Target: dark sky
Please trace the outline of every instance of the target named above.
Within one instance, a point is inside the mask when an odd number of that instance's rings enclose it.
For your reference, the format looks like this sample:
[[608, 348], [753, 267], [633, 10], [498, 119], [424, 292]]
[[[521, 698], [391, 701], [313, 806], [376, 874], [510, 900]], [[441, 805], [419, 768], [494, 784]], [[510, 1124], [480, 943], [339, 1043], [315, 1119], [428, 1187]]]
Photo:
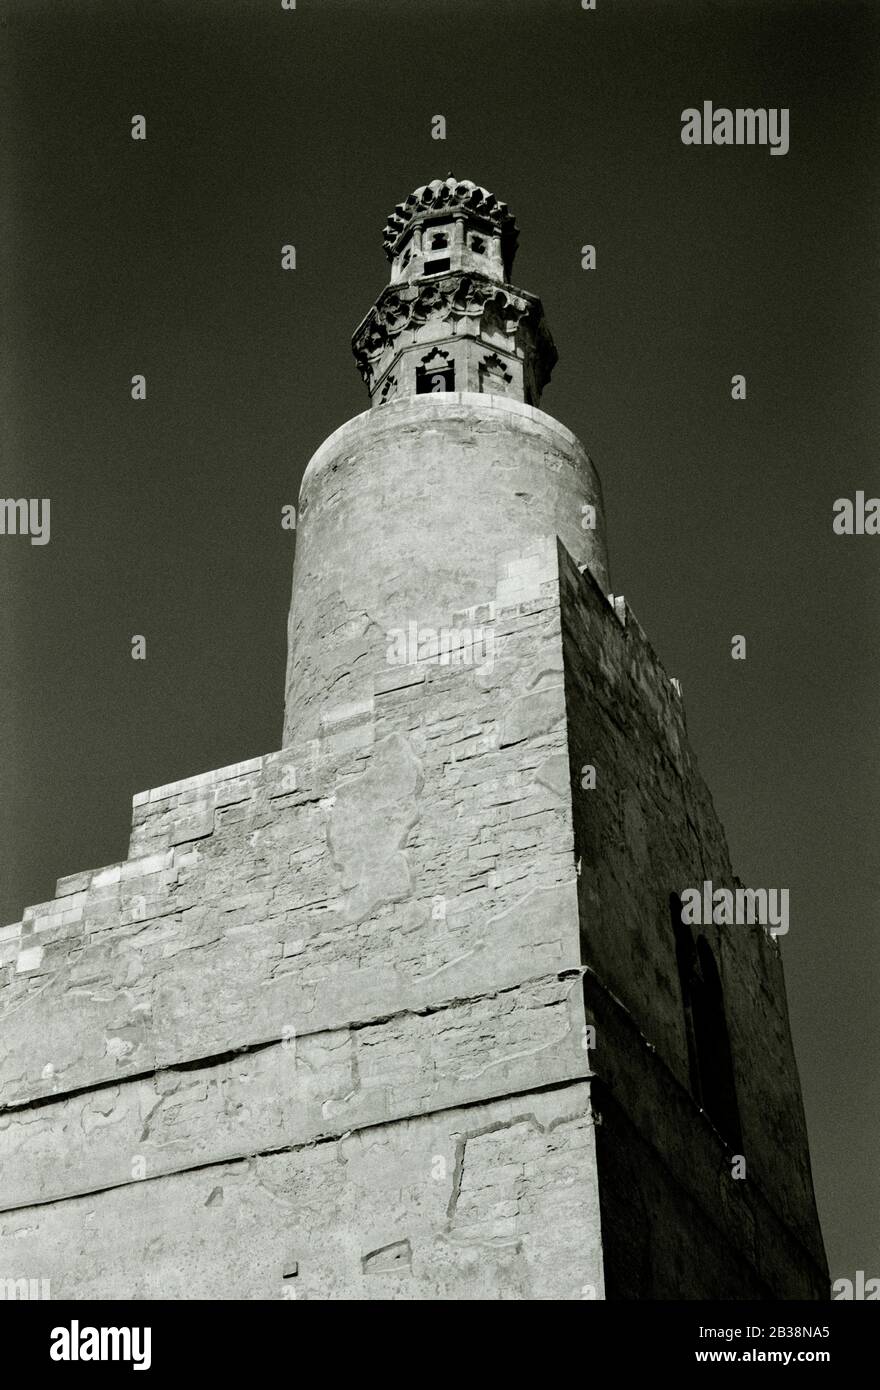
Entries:
[[[3, 496], [52, 498], [51, 544], [0, 536], [1, 924], [53, 895], [56, 877], [125, 858], [132, 793], [279, 747], [293, 538], [278, 523], [311, 454], [327, 434], [368, 404], [348, 348], [351, 333], [387, 280], [380, 233], [387, 213], [416, 186], [448, 172], [479, 181], [512, 205], [522, 232], [514, 283], [541, 296], [561, 358], [542, 405], [577, 433], [598, 464], [605, 488], [615, 592], [625, 594], [685, 697], [690, 733], [745, 883], [791, 888], [791, 932], [781, 943], [831, 1277], [879, 1273], [876, 1085], [878, 730], [878, 537], [835, 537], [830, 526], [836, 497], [880, 493], [877, 292], [880, 12], [847, 1], [599, 0], [595, 14], [568, 0], [300, 0], [292, 13], [275, 0], [0, 0]], [[680, 112], [706, 99], [717, 105], [790, 108], [791, 150], [682, 146]], [[598, 270], [581, 271], [580, 246], [597, 244]], [[730, 401], [732, 373], [747, 375], [747, 401]], [[147, 375], [148, 400], [131, 402], [130, 377]], [[147, 661], [131, 661], [131, 634], [147, 635]], [[730, 660], [731, 635], [747, 636], [747, 661]], [[280, 247], [296, 244], [297, 271], [281, 271]], [[447, 117], [447, 142], [430, 139], [431, 115]], [[134, 113], [147, 116], [147, 142], [129, 138]]]

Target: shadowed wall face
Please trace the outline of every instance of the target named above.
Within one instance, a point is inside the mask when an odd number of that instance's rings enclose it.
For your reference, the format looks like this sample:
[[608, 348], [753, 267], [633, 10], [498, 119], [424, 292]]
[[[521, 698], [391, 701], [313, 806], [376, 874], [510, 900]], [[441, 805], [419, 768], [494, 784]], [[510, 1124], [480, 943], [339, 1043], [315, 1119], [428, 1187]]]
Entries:
[[[560, 592], [586, 1016], [596, 1031], [590, 1057], [597, 1128], [598, 1175], [608, 1296], [615, 1298], [827, 1298], [827, 1268], [816, 1208], [798, 1074], [790, 1034], [780, 948], [762, 926], [704, 927], [699, 935], [670, 913], [670, 892], [710, 874], [718, 883], [734, 881], [726, 839], [686, 736], [683, 701], [657, 659], [630, 608], [622, 601], [612, 609], [596, 584], [561, 551]], [[581, 772], [590, 765], [596, 772], [595, 785], [585, 791]]]

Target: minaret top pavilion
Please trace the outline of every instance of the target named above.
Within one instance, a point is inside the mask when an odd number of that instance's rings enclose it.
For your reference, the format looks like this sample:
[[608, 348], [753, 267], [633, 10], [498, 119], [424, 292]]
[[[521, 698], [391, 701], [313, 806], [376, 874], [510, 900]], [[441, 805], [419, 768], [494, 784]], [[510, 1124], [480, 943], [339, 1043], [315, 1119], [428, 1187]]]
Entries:
[[450, 391], [494, 394], [537, 406], [557, 358], [539, 299], [510, 283], [519, 232], [509, 207], [480, 185], [450, 176], [419, 187], [394, 209], [384, 229], [383, 246], [391, 267], [391, 280], [353, 335], [353, 352], [374, 406], [412, 395]]

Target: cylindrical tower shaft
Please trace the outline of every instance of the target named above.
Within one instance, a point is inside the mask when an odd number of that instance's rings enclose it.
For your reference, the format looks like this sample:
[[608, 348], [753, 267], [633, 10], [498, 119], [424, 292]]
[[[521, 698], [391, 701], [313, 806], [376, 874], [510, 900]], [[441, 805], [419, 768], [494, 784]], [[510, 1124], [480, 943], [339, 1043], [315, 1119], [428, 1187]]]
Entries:
[[546, 538], [558, 535], [575, 560], [608, 589], [605, 529], [599, 478], [576, 436], [536, 406], [557, 356], [538, 300], [509, 284], [517, 232], [510, 211], [477, 185], [449, 178], [416, 191], [392, 216], [384, 239], [394, 278], [354, 335], [353, 350], [371, 395], [371, 409], [345, 424], [326, 440], [309, 463], [301, 488], [286, 684], [285, 743], [319, 734], [323, 713], [369, 699], [375, 678], [388, 667], [390, 634], [411, 627], [443, 630], [461, 612], [493, 603], [510, 557], [524, 557]]

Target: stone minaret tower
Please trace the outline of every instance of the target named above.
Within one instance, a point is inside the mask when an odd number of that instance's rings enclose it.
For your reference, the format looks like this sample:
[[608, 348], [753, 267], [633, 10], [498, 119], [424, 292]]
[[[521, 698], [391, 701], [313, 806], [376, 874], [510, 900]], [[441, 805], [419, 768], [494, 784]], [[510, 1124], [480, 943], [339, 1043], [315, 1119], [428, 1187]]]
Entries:
[[598, 475], [576, 437], [539, 407], [556, 355], [538, 300], [510, 283], [517, 233], [510, 210], [479, 186], [450, 178], [421, 187], [393, 212], [384, 235], [392, 279], [353, 337], [371, 408], [333, 433], [312, 460], [302, 480], [282, 750], [136, 795], [128, 860], [59, 880], [56, 897], [0, 932], [0, 1173], [0, 1276], [51, 1279], [53, 1297], [541, 1299], [823, 1298], [828, 1288], [777, 942], [761, 927], [685, 926], [677, 894], [691, 884], [735, 885], [723, 834], [687, 742], [681, 698], [623, 599], [610, 594]]
[[[604, 521], [598, 476], [579, 441], [537, 406], [557, 356], [538, 299], [510, 284], [518, 230], [509, 209], [483, 188], [451, 177], [419, 189], [394, 211], [385, 229], [384, 244], [392, 279], [353, 336], [354, 355], [371, 396], [371, 409], [333, 433], [310, 462], [302, 485], [289, 639], [285, 741], [318, 731], [321, 719], [347, 700], [356, 705], [371, 698], [373, 678], [386, 667], [386, 633], [413, 619], [425, 627], [449, 626], [452, 613], [495, 601], [501, 554], [514, 566], [534, 551], [538, 538], [558, 535], [575, 563], [589, 567], [603, 591], [608, 587]], [[598, 524], [584, 527], [585, 507], [593, 507]]]

